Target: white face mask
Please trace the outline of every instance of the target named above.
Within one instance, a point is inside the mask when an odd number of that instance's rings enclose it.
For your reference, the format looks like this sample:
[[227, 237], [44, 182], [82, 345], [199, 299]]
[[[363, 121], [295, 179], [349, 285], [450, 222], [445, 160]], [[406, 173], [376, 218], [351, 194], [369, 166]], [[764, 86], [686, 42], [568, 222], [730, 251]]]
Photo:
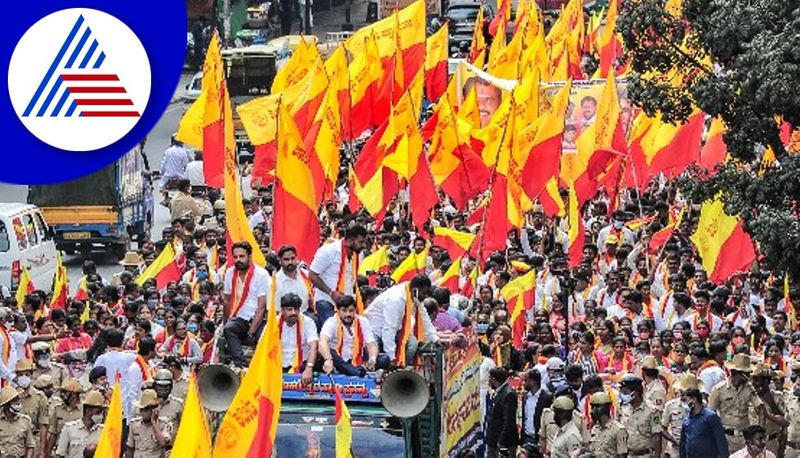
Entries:
[[18, 387], [22, 389], [26, 389], [30, 386], [31, 382], [31, 378], [26, 375], [22, 375], [24, 376], [18, 376], [15, 381], [15, 383]]
[[94, 424], [98, 424], [102, 423], [103, 419], [103, 414], [93, 414], [91, 418]]
[[9, 409], [16, 414], [19, 414], [22, 410], [22, 404], [18, 403], [13, 404], [9, 405]]
[[37, 364], [41, 367], [50, 367], [51, 357], [48, 353], [48, 355], [44, 355], [39, 357], [37, 360]]

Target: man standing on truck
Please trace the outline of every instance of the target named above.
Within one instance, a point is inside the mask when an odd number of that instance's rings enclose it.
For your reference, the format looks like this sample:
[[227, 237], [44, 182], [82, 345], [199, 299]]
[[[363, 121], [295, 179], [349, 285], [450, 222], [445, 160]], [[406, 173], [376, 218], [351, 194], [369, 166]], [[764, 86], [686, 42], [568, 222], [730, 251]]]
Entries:
[[164, 197], [164, 205], [167, 206], [169, 189], [170, 182], [186, 178], [186, 171], [188, 163], [193, 159], [181, 142], [177, 140], [176, 134], [172, 134], [171, 145], [164, 153], [160, 169], [161, 177], [161, 190]]

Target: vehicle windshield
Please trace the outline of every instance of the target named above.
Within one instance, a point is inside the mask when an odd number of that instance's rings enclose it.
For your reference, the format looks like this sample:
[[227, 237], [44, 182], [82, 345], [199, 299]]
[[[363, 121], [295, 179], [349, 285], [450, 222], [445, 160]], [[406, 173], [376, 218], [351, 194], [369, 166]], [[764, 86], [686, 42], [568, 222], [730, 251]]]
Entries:
[[452, 21], [456, 22], [460, 22], [465, 21], [474, 23], [477, 18], [478, 12], [479, 11], [477, 7], [467, 6], [465, 7], [451, 7], [447, 13], [447, 17]]
[[[306, 416], [300, 415], [298, 423], [289, 423], [282, 420], [278, 426], [276, 445], [273, 456], [279, 458], [313, 457], [318, 458], [335, 458], [336, 454], [335, 443], [335, 425], [333, 416], [321, 416], [316, 415]], [[395, 458], [404, 456], [404, 443], [400, 426], [396, 419], [373, 418], [362, 421], [357, 418], [353, 418], [351, 451], [354, 458]], [[380, 422], [374, 426], [361, 426], [361, 424]], [[318, 424], [319, 420], [324, 420], [328, 424]], [[303, 417], [307, 420], [312, 420], [307, 423], [302, 421]]]

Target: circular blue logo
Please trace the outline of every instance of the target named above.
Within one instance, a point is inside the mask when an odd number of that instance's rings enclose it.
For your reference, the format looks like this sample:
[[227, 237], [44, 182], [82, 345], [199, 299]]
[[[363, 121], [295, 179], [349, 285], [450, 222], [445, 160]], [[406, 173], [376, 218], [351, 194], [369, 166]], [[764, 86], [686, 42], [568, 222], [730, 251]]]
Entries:
[[48, 2], [26, 4], [9, 13], [15, 19], [0, 31], [0, 60], [6, 69], [7, 79], [0, 102], [5, 150], [4, 167], [0, 168], [0, 181], [19, 184], [45, 184], [70, 180], [93, 172], [112, 162], [136, 146], [155, 125], [169, 104], [178, 83], [183, 65], [187, 38], [185, 4], [178, 0], [161, 1], [143, 0], [136, 2], [62, 1], [55, 8]]

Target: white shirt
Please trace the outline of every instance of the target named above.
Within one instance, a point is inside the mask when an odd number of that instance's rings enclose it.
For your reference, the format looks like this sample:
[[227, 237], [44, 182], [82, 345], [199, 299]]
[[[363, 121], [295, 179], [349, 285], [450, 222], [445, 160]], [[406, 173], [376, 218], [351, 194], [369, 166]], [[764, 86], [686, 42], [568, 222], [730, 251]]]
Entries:
[[135, 360], [136, 356], [135, 352], [125, 351], [121, 351], [114, 349], [108, 349], [106, 353], [101, 354], [96, 360], [93, 367], [105, 367], [107, 378], [112, 387], [118, 374], [124, 377], [128, 369]]
[[[29, 332], [27, 328], [25, 332], [19, 331], [10, 331], [9, 333], [12, 343], [16, 348], [17, 360], [24, 358], [25, 352], [25, 345], [29, 336]], [[16, 367], [16, 361], [15, 363], [14, 368]]]
[[535, 410], [541, 391], [541, 388], [533, 394], [529, 392], [525, 394], [525, 407], [526, 417], [521, 420], [523, 420], [524, 432], [531, 437], [535, 436], [534, 420]]
[[203, 161], [193, 160], [187, 164], [186, 169], [186, 176], [192, 186], [201, 186], [205, 185], [204, 176], [203, 165]]
[[259, 224], [267, 222], [266, 214], [262, 208], [260, 210], [249, 216], [248, 220], [251, 230], [255, 228]]
[[[406, 305], [406, 281], [391, 287], [376, 297], [364, 313], [376, 335], [381, 338], [385, 353], [391, 356], [395, 355], [397, 332], [402, 328]], [[413, 330], [417, 316], [422, 314], [425, 338], [426, 342], [437, 342], [439, 338], [427, 312], [423, 308], [422, 313], [416, 313], [421, 304], [416, 304], [412, 307], [413, 315], [410, 322]]]
[[[242, 305], [233, 318], [240, 318], [249, 321], [253, 319], [258, 307], [258, 299], [262, 297], [266, 297], [270, 290], [271, 286], [271, 278], [266, 270], [258, 266], [253, 266], [255, 267], [250, 285], [249, 292]], [[224, 281], [224, 294], [229, 295], [233, 301], [232, 281], [235, 271], [235, 267], [231, 267], [226, 270]], [[244, 288], [244, 279], [240, 277], [237, 288]]]
[[[317, 250], [310, 266], [309, 270], [317, 274], [327, 287], [336, 291], [341, 263], [342, 249], [342, 243], [339, 239], [321, 247]], [[353, 263], [348, 256], [344, 270], [344, 291], [339, 291], [344, 294], [354, 296], [354, 286]], [[327, 301], [333, 303], [333, 301], [329, 295], [317, 289], [315, 293], [315, 297], [317, 301]]]
[[723, 381], [727, 379], [724, 369], [717, 365], [706, 368], [697, 376], [703, 381], [705, 392], [710, 393], [714, 386]]
[[293, 293], [299, 296], [302, 301], [300, 309], [300, 313], [307, 313], [309, 306], [309, 296], [307, 286], [300, 272], [296, 270], [296, 278], [292, 278], [285, 274], [282, 268], [275, 275], [275, 280], [277, 281], [276, 292], [276, 300], [279, 306], [280, 305], [280, 301], [283, 296], [289, 293]]
[[[281, 334], [282, 366], [285, 368], [291, 366], [294, 360], [295, 354], [297, 350], [296, 341], [296, 330], [297, 324], [290, 326], [285, 321], [282, 325]], [[306, 361], [310, 351], [310, 344], [319, 340], [319, 339], [314, 321], [308, 317], [302, 317], [302, 330], [301, 341], [303, 348], [303, 356]]]
[[144, 380], [139, 366], [135, 361], [130, 364], [122, 378], [121, 385], [124, 417], [129, 420], [133, 419], [136, 415], [136, 410], [133, 404], [141, 398], [142, 392], [142, 387]]
[[[327, 319], [321, 328], [320, 335], [328, 337], [328, 344], [329, 348], [334, 349], [338, 348], [339, 343], [337, 334], [338, 324], [338, 315]], [[343, 325], [343, 340], [341, 356], [343, 360], [348, 361], [352, 360], [353, 354], [353, 329]], [[365, 347], [368, 344], [376, 342], [376, 340], [369, 322], [364, 316], [356, 316], [361, 327], [364, 341], [363, 343]]]
[[3, 342], [4, 338], [4, 334], [0, 334], [0, 350], [7, 344], [10, 346], [8, 361], [4, 361], [1, 354], [0, 357], [0, 378], [11, 382], [15, 377], [15, 371], [17, 359], [17, 355], [16, 346], [11, 342]]

